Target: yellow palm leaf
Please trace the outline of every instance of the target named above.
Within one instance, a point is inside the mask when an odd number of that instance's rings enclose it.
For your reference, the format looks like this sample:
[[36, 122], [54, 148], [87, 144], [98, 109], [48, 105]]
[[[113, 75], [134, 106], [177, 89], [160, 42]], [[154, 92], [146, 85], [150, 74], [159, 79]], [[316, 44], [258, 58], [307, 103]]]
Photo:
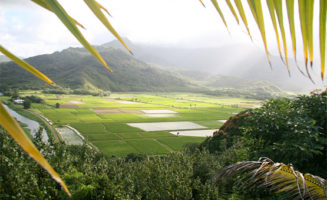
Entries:
[[277, 16], [281, 33], [283, 41], [284, 51], [285, 58], [286, 62], [286, 66], [287, 66], [289, 72], [290, 72], [289, 70], [288, 53], [286, 39], [284, 24], [283, 19], [283, 2], [279, 0], [274, 0], [274, 6]]
[[245, 13], [241, 0], [234, 0], [236, 6], [243, 22], [245, 26], [249, 36], [251, 39], [252, 41], [252, 39], [248, 25], [247, 19]]
[[228, 32], [229, 32], [229, 30], [224, 16], [221, 10], [217, 1], [218, 0], [211, 0], [211, 1], [219, 14], [223, 22], [226, 27]]
[[279, 34], [277, 26], [276, 16], [275, 13], [275, 9], [274, 0], [266, 0], [269, 11], [273, 25], [277, 41], [278, 48], [280, 56], [281, 59], [283, 60], [282, 56], [281, 47], [280, 41]]
[[0, 52], [7, 56], [8, 57], [17, 64], [21, 67], [28, 71], [40, 79], [52, 85], [55, 85], [55, 83], [50, 79], [42, 73], [29, 64], [23, 60], [22, 60], [10, 52], [1, 45], [0, 46]]
[[259, 161], [245, 161], [230, 165], [220, 170], [217, 175], [217, 181], [224, 177], [238, 174], [243, 173], [249, 173], [240, 181], [245, 188], [261, 187], [265, 187], [269, 188], [273, 192], [278, 193], [282, 193], [287, 196], [292, 196], [292, 199], [327, 199], [326, 188], [327, 184], [326, 180], [320, 177], [309, 174], [303, 175], [301, 172], [294, 170], [292, 166], [281, 163], [275, 163], [268, 158], [260, 158]]
[[96, 58], [110, 71], [112, 72], [112, 71], [108, 66], [107, 64], [101, 56], [88, 42], [84, 37], [76, 26], [74, 22], [71, 18], [57, 1], [58, 0], [44, 0], [44, 1], [49, 9], [53, 11], [52, 12], [56, 14], [56, 15], [61, 21], [75, 37], [84, 47], [86, 49]]
[[101, 11], [100, 9], [104, 7], [99, 4], [99, 3], [94, 0], [84, 0], [84, 1], [92, 11], [97, 17], [111, 33], [116, 37], [131, 54], [133, 54], [126, 44], [125, 43], [117, 32], [112, 26], [105, 16]]
[[262, 8], [261, 1], [255, 0], [248, 0], [248, 3], [254, 18], [258, 27], [260, 31], [261, 36], [263, 41], [266, 53], [266, 55], [270, 65], [271, 66], [270, 58], [268, 49], [266, 37], [264, 20]]
[[205, 5], [202, 0], [199, 0], [201, 4], [205, 7]]
[[[42, 7], [51, 12], [53, 12], [47, 5], [46, 3], [41, 0], [30, 0]], [[70, 17], [74, 23], [84, 29], [86, 28], [76, 20], [74, 18]]]
[[311, 1], [305, 1], [306, 5], [305, 6], [305, 12], [306, 18], [305, 16], [306, 21], [307, 35], [307, 39], [309, 54], [310, 60], [310, 64], [312, 68], [313, 62], [313, 18], [314, 4], [314, 0], [309, 0]]
[[325, 65], [325, 57], [326, 39], [326, 19], [327, 1], [325, 0], [320, 0], [320, 47], [321, 65], [321, 78], [324, 79]]
[[235, 10], [230, 0], [226, 0], [226, 2], [231, 11], [237, 22], [239, 25], [239, 20]]
[[26, 135], [15, 119], [10, 116], [10, 115], [0, 101], [0, 125], [4, 127], [15, 141], [22, 147], [25, 152], [26, 152], [45, 169], [52, 177], [55, 180], [62, 186], [66, 193], [70, 196], [69, 190], [65, 184], [54, 169], [51, 166], [38, 150]]
[[286, 2], [287, 11], [288, 17], [289, 25], [291, 36], [293, 49], [293, 53], [296, 61], [296, 37], [295, 30], [294, 13], [294, 0], [289, 0], [287, 1]]

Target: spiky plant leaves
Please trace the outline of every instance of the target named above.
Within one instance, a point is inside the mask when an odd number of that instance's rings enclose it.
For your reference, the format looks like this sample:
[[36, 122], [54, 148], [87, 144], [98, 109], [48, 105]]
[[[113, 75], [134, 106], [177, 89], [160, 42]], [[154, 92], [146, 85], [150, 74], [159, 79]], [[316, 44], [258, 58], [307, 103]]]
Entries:
[[287, 12], [288, 16], [289, 25], [291, 36], [293, 51], [293, 53], [296, 61], [296, 35], [295, 30], [294, 13], [294, 0], [287, 0], [286, 3]]
[[249, 161], [239, 162], [235, 164], [230, 165], [222, 169], [218, 172], [216, 178], [218, 182], [225, 177], [229, 177], [234, 175], [247, 173], [245, 177], [239, 180], [239, 184], [245, 189], [262, 188], [268, 189], [272, 192], [276, 193], [280, 193], [286, 199], [327, 199], [327, 195], [326, 190], [327, 184], [326, 180], [320, 177], [309, 174], [303, 174], [295, 169], [290, 165], [286, 165], [282, 163], [275, 163], [268, 158], [261, 158], [257, 161]]
[[41, 72], [36, 69], [32, 66], [23, 60], [22, 60], [10, 52], [1, 45], [0, 46], [0, 52], [7, 56], [9, 58], [21, 67], [28, 71], [40, 79], [52, 85], [55, 85], [55, 83]]
[[327, 0], [320, 0], [320, 37], [320, 48], [321, 66], [321, 78], [324, 79], [325, 67], [325, 57], [326, 39], [326, 20], [327, 4]]
[[38, 150], [27, 136], [18, 123], [8, 112], [2, 104], [0, 101], [0, 125], [4, 127], [15, 141], [21, 146], [26, 153], [27, 153], [45, 169], [52, 177], [55, 180], [62, 186], [66, 193], [70, 196], [70, 193], [67, 187], [63, 181], [57, 173], [51, 166]]
[[202, 0], [199, 0], [201, 4], [205, 7], [205, 5]]
[[274, 30], [276, 35], [277, 45], [278, 45], [278, 49], [280, 56], [281, 60], [283, 60], [282, 54], [280, 41], [278, 28], [277, 27], [277, 22], [275, 13], [275, 9], [274, 0], [266, 0], [269, 11], [273, 25]]
[[112, 72], [112, 71], [108, 66], [107, 64], [101, 56], [88, 42], [84, 37], [76, 26], [74, 22], [71, 18], [63, 8], [57, 1], [58, 0], [44, 0], [44, 1], [47, 5], [48, 8], [53, 11], [56, 15], [61, 21], [69, 30], [75, 37], [84, 47], [86, 49], [96, 58], [110, 71]]
[[313, 64], [313, 20], [314, 4], [314, 0], [309, 0], [311, 1], [305, 1], [306, 5], [305, 6], [305, 13], [306, 17], [305, 18], [306, 22], [307, 34], [307, 39], [309, 54], [310, 60], [310, 65], [312, 68]]
[[226, 0], [226, 2], [235, 19], [239, 25], [239, 20], [235, 10], [230, 0]]
[[270, 58], [268, 49], [266, 35], [265, 31], [265, 27], [263, 13], [262, 8], [261, 1], [253, 0], [247, 0], [252, 13], [258, 27], [260, 31], [261, 35], [264, 45], [266, 53], [266, 55], [270, 65], [271, 66]]
[[286, 62], [286, 66], [287, 66], [289, 72], [289, 70], [288, 53], [286, 40], [286, 36], [285, 31], [283, 19], [283, 2], [280, 0], [274, 0], [274, 7], [277, 15], [278, 23], [279, 21], [279, 26], [281, 33], [283, 42], [284, 50], [284, 54]]
[[129, 53], [133, 54], [126, 44], [125, 43], [117, 32], [113, 27], [105, 16], [102, 12], [101, 9], [103, 9], [103, 6], [99, 4], [99, 3], [94, 0], [84, 0], [84, 1], [87, 5], [97, 17], [111, 33], [119, 40], [128, 51]]
[[[44, 1], [40, 0], [30, 0], [42, 7], [51, 12], [53, 12]], [[70, 17], [73, 22], [77, 25], [84, 29], [86, 28], [76, 20], [74, 18]]]
[[248, 25], [247, 19], [245, 13], [241, 0], [234, 0], [234, 2], [240, 15], [243, 22], [246, 28], [248, 34], [251, 39], [252, 41], [252, 39]]
[[220, 16], [223, 22], [226, 27], [228, 32], [229, 32], [229, 30], [224, 16], [220, 8], [217, 0], [211, 0], [212, 3], [216, 9]]

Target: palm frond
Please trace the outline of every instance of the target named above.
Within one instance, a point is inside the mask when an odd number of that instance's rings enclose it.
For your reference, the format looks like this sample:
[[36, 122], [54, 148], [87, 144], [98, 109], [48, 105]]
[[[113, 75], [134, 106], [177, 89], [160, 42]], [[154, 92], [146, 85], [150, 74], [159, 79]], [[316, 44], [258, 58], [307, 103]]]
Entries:
[[274, 0], [274, 6], [277, 16], [282, 37], [284, 49], [284, 54], [286, 62], [286, 66], [287, 66], [289, 72], [288, 54], [287, 46], [286, 41], [286, 37], [284, 25], [283, 18], [283, 2], [279, 0]]
[[[105, 16], [101, 11], [101, 9], [105, 9], [103, 6], [94, 0], [84, 0], [84, 1], [87, 5], [97, 17], [111, 33], [119, 40], [128, 51], [129, 53], [133, 54], [126, 44], [125, 43], [117, 32], [113, 27]], [[106, 9], [107, 13], [109, 13]]]
[[226, 2], [235, 19], [239, 25], [239, 20], [236, 12], [230, 0], [226, 0]]
[[44, 81], [49, 84], [54, 85], [55, 85], [55, 83], [45, 75], [23, 60], [19, 58], [6, 49], [1, 45], [0, 46], [0, 52], [7, 56], [9, 58], [17, 64], [24, 69], [28, 71], [40, 79]]
[[15, 141], [21, 146], [26, 153], [27, 153], [45, 169], [52, 177], [55, 180], [62, 186], [66, 193], [70, 196], [70, 193], [67, 187], [63, 181], [57, 173], [51, 166], [38, 150], [28, 137], [26, 135], [22, 128], [21, 128], [16, 120], [12, 117], [10, 115], [0, 101], [0, 125], [4, 127]]
[[260, 188], [264, 188], [268, 189], [272, 192], [282, 194], [289, 199], [327, 199], [327, 195], [326, 190], [327, 184], [326, 180], [320, 177], [309, 174], [304, 174], [294, 169], [292, 165], [286, 165], [282, 163], [275, 163], [268, 158], [261, 158], [257, 161], [249, 161], [239, 162], [235, 164], [230, 165], [222, 169], [218, 172], [216, 177], [218, 182], [225, 177], [233, 176], [233, 175], [246, 173], [246, 176], [239, 181], [242, 187], [249, 189]]
[[327, 4], [327, 0], [320, 0], [320, 37], [320, 48], [321, 66], [321, 78], [324, 79], [325, 67], [325, 57], [326, 39], [326, 16]]
[[54, 13], [56, 14], [56, 15], [61, 21], [75, 37], [84, 47], [86, 49], [96, 58], [110, 71], [112, 72], [113, 71], [109, 68], [107, 64], [101, 56], [89, 43], [84, 37], [76, 26], [74, 22], [71, 18], [63, 8], [57, 1], [58, 0], [44, 0], [44, 1], [49, 9]]
[[275, 13], [275, 9], [274, 0], [266, 0], [269, 11], [273, 25], [274, 30], [275, 32], [278, 48], [278, 49], [280, 56], [281, 60], [283, 60], [281, 46], [279, 34], [277, 26], [277, 22]]
[[263, 14], [261, 1], [253, 0], [248, 0], [248, 3], [254, 18], [258, 27], [260, 31], [261, 37], [263, 41], [267, 58], [269, 62], [270, 66], [271, 66], [270, 58], [268, 49], [266, 36], [264, 19]]
[[251, 39], [252, 41], [252, 39], [248, 25], [247, 19], [245, 13], [241, 0], [234, 0], [234, 2], [240, 15], [243, 22], [246, 28], [248, 34]]
[[224, 15], [225, 14], [223, 14], [221, 9], [219, 5], [217, 0], [211, 0], [212, 3], [216, 9], [222, 20], [227, 29], [228, 33], [229, 31]]

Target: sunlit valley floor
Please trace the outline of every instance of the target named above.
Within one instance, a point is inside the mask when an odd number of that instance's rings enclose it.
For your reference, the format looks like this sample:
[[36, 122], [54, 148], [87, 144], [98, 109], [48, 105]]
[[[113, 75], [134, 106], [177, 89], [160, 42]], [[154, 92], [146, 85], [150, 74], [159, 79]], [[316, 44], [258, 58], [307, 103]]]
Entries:
[[[202, 142], [223, 124], [224, 121], [246, 108], [260, 106], [261, 101], [248, 99], [237, 98], [217, 97], [199, 94], [183, 93], [161, 93], [157, 94], [127, 93], [114, 93], [109, 96], [100, 97], [96, 97], [89, 95], [65, 95], [43, 94], [37, 91], [25, 91], [20, 94], [23, 96], [38, 96], [45, 100], [44, 104], [33, 103], [30, 110], [41, 115], [49, 121], [56, 130], [57, 138], [67, 144], [83, 144], [84, 142], [93, 146], [107, 155], [125, 156], [131, 153], [152, 155], [165, 154], [174, 151], [179, 151], [186, 143], [198, 143]], [[81, 133], [82, 137], [78, 136], [77, 133]], [[194, 132], [188, 132], [191, 130], [198, 130]], [[56, 104], [61, 105], [56, 109]], [[65, 126], [69, 124], [69, 128]], [[15, 105], [21, 107], [21, 105]]]

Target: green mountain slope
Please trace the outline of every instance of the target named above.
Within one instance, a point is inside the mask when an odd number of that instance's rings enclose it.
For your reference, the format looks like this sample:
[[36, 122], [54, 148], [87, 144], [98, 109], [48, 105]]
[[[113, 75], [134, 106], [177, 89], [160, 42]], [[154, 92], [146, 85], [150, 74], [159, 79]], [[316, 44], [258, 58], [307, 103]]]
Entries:
[[[70, 48], [62, 51], [47, 55], [40, 55], [26, 59], [26, 61], [33, 65], [59, 85], [73, 89], [93, 89], [98, 88], [103, 90], [120, 91], [118, 92], [131, 91], [189, 91], [196, 90], [197, 86], [182, 78], [172, 73], [151, 67], [147, 64], [138, 60], [133, 57], [128, 55], [120, 50], [107, 47], [99, 47], [100, 53], [115, 73], [111, 73], [88, 53], [83, 48]], [[44, 88], [49, 86], [28, 73], [12, 62], [0, 63], [0, 85], [7, 85], [12, 87], [27, 88]]]

